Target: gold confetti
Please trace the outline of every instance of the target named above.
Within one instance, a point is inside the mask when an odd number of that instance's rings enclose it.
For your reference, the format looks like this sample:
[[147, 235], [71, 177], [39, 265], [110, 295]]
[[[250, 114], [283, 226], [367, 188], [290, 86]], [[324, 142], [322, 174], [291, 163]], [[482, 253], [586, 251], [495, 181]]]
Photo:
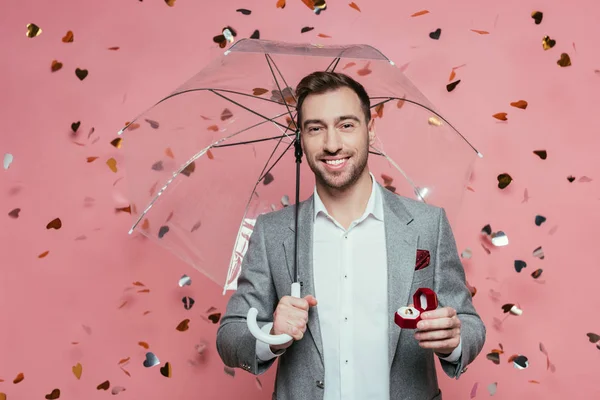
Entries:
[[112, 171], [115, 173], [117, 172], [117, 162], [115, 159], [111, 157], [112, 158], [108, 159], [106, 163], [111, 170]]
[[120, 137], [118, 137], [114, 139], [109, 143], [117, 149], [121, 147], [122, 143], [122, 138]]
[[536, 25], [539, 25], [542, 21], [543, 17], [543, 13], [539, 11], [533, 11], [531, 14], [531, 16], [534, 20]]
[[424, 15], [429, 13], [429, 11], [427, 10], [422, 10], [420, 11], [419, 11], [411, 15], [411, 17], [415, 17]]
[[32, 23], [28, 24], [27, 25], [27, 29], [26, 36], [30, 38], [33, 38], [38, 36], [42, 33], [42, 29], [38, 26]]
[[94, 156], [90, 156], [92, 157], [87, 157], [86, 160], [89, 164], [90, 163], [94, 161], [100, 157]]
[[451, 73], [449, 77], [449, 81], [452, 81], [456, 76], [456, 71], [455, 73], [454, 68], [451, 72]]
[[349, 2], [349, 6], [354, 9], [360, 12], [361, 12], [360, 8], [359, 7], [355, 2], [351, 2], [350, 4]]
[[498, 181], [498, 186], [500, 189], [504, 189], [505, 188], [512, 182], [512, 178], [509, 174], [505, 173], [498, 175], [497, 179]]
[[139, 344], [137, 345], [141, 345], [140, 346], [146, 349], [149, 349], [149, 347], [148, 343], [141, 341], [137, 343]]
[[174, 159], [175, 158], [173, 152], [171, 148], [166, 148], [165, 151], [165, 155], [170, 158]]
[[61, 228], [62, 227], [62, 223], [60, 219], [61, 218], [55, 218], [55, 219], [49, 222], [46, 227], [48, 229], [53, 229], [57, 230]]
[[125, 206], [127, 207], [115, 208], [115, 212], [117, 213], [121, 212], [125, 212], [131, 214], [131, 206]]
[[7, 400], [7, 397], [5, 393], [0, 392], [0, 400]]
[[82, 372], [82, 365], [79, 363], [76, 364], [76, 365], [72, 367], [72, 371], [75, 376], [78, 380], [81, 378]]
[[528, 102], [524, 100], [518, 100], [520, 101], [512, 102], [510, 104], [511, 106], [522, 109], [526, 109], [528, 105]]
[[501, 112], [493, 115], [493, 117], [499, 120], [503, 121], [507, 121], [507, 113], [505, 112]]
[[566, 53], [562, 53], [560, 58], [557, 62], [558, 65], [562, 67], [567, 67], [572, 65], [571, 62], [569, 55]]
[[556, 42], [553, 38], [552, 40], [549, 36], [544, 36], [542, 40], [542, 45], [544, 50], [548, 50], [555, 46]]
[[60, 62], [56, 60], [53, 60], [51, 64], [51, 71], [54, 72], [55, 72], [59, 70], [63, 67], [63, 63]]
[[45, 399], [50, 400], [55, 400], [60, 398], [60, 390], [58, 389], [53, 389], [51, 393], [46, 395], [45, 394]]
[[74, 36], [73, 32], [69, 30], [66, 34], [62, 39], [62, 42], [66, 43], [70, 43], [74, 41]]
[[276, 4], [277, 9], [278, 8], [282, 8], [281, 9], [285, 8], [286, 4], [286, 0], [278, 0]]
[[176, 328], [178, 331], [183, 332], [188, 330], [189, 328], [189, 324], [190, 320], [189, 319], [185, 319], [179, 323]]
[[173, 7], [175, 2], [175, 0], [165, 0], [165, 2], [168, 6]]
[[172, 374], [172, 370], [171, 366], [169, 362], [166, 362], [164, 366], [160, 368], [160, 371], [161, 375], [166, 376], [164, 377], [170, 378]]
[[323, 38], [331, 38], [331, 36], [326, 34], [320, 33], [316, 36]]
[[130, 358], [131, 357], [126, 357], [128, 358], [121, 359], [119, 360], [118, 365], [121, 365], [126, 363], [129, 362]]
[[376, 115], [378, 118], [382, 118], [383, 117], [384, 103], [381, 103], [375, 107], [375, 111]]
[[108, 390], [110, 387], [110, 382], [107, 380], [97, 386], [97, 390]]
[[263, 88], [254, 88], [253, 91], [253, 95], [255, 96], [259, 96], [264, 94], [268, 92], [268, 90]]
[[437, 118], [432, 116], [432, 117], [429, 118], [428, 121], [429, 124], [435, 126], [441, 126], [442, 124], [442, 122]]
[[481, 30], [471, 29], [471, 31], [477, 33], [481, 35], [489, 34], [489, 32], [487, 31]]
[[207, 130], [217, 132], [219, 131], [219, 129], [217, 125], [211, 125], [207, 127]]
[[210, 149], [208, 149], [206, 155], [207, 153], [208, 158], [211, 160], [215, 159], [214, 158], [214, 155], [212, 153]]
[[139, 292], [137, 293], [149, 293], [150, 291], [150, 289], [142, 289], [137, 291]]
[[14, 384], [17, 384], [23, 381], [24, 379], [24, 372], [23, 374], [22, 372], [18, 374], [13, 381]]
[[128, 302], [126, 299], [118, 308], [119, 309], [123, 308]]

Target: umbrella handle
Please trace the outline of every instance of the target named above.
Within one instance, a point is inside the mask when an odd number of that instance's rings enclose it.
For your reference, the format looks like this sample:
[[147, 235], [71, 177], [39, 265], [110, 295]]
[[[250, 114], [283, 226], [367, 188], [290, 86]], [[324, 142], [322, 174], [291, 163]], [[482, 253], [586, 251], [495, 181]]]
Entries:
[[[286, 334], [272, 335], [264, 332], [258, 327], [257, 320], [258, 310], [254, 307], [249, 309], [247, 317], [247, 325], [250, 331], [255, 338], [267, 344], [272, 345], [280, 345], [286, 343], [294, 339], [290, 335]], [[292, 297], [300, 298], [300, 282], [293, 282], [291, 288], [291, 293]]]

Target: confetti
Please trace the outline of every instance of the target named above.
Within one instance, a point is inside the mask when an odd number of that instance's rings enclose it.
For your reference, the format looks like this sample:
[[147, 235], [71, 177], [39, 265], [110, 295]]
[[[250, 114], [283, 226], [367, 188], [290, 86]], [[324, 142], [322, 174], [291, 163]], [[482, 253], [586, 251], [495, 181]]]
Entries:
[[527, 357], [521, 355], [516, 355], [516, 356], [509, 358], [509, 362], [513, 362], [513, 366], [517, 369], [525, 369], [529, 366]]
[[13, 381], [14, 384], [17, 384], [23, 381], [24, 379], [24, 373], [19, 373], [15, 378]]
[[532, 152], [543, 160], [545, 160], [547, 157], [547, 151], [545, 150], [536, 150]]
[[488, 31], [480, 30], [471, 29], [471, 31], [477, 33], [481, 35], [485, 35], [490, 33]]
[[360, 76], [365, 76], [371, 73], [373, 71], [369, 68], [370, 66], [370, 62], [367, 62], [365, 66], [357, 71], [357, 74]]
[[572, 183], [575, 179], [575, 177], [571, 175], [567, 177], [567, 180]]
[[250, 37], [250, 39], [260, 39], [260, 34], [259, 30], [254, 30], [253, 34]]
[[58, 389], [53, 389], [51, 393], [46, 395], [45, 394], [45, 399], [51, 400], [55, 400], [60, 398], [60, 390]]
[[12, 210], [8, 213], [8, 216], [14, 219], [17, 219], [21, 210], [20, 208], [16, 208]]
[[286, 4], [286, 0], [278, 0], [276, 4], [277, 9], [278, 8], [282, 8], [281, 9], [285, 8]]
[[461, 254], [461, 257], [465, 259], [470, 259], [472, 256], [472, 250], [470, 248], [466, 248]]
[[159, 124], [159, 123], [153, 120], [147, 119], [144, 120], [154, 129], [158, 129], [160, 125]]
[[326, 34], [320, 33], [316, 36], [323, 38], [331, 38], [331, 36]]
[[74, 40], [74, 36], [73, 32], [69, 30], [62, 39], [62, 42], [65, 43], [72, 43]]
[[527, 265], [525, 261], [521, 260], [515, 260], [514, 263], [514, 265], [516, 272], [520, 273], [522, 269], [527, 267]]
[[76, 365], [72, 367], [72, 371], [75, 376], [78, 380], [81, 378], [82, 372], [82, 365], [79, 363], [76, 364]]
[[255, 380], [257, 386], [259, 390], [262, 390], [262, 384], [258, 377], [256, 377]]
[[487, 388], [490, 395], [490, 396], [494, 396], [496, 394], [497, 388], [497, 382], [495, 382], [490, 384], [489, 384]]
[[522, 315], [523, 312], [517, 305], [513, 304], [504, 304], [502, 307], [504, 313], [509, 313], [513, 315], [518, 316]]
[[46, 257], [49, 253], [49, 251], [46, 251], [38, 255], [38, 258], [42, 258]]
[[534, 20], [536, 25], [539, 25], [542, 21], [543, 17], [543, 13], [539, 11], [533, 11], [531, 14], [531, 16]]
[[544, 36], [542, 40], [542, 45], [544, 50], [548, 50], [555, 46], [556, 42], [553, 38], [552, 40], [549, 36]]
[[473, 297], [476, 295], [477, 291], [476, 287], [472, 286], [466, 280], [466, 285], [470, 292], [472, 298]]
[[501, 189], [503, 189], [505, 188], [512, 182], [512, 178], [509, 174], [505, 173], [503, 173], [497, 176], [498, 183], [498, 187]]
[[499, 120], [503, 121], [507, 121], [507, 113], [505, 112], [501, 112], [493, 115], [493, 117]]
[[9, 153], [7, 153], [4, 155], [3, 162], [3, 166], [5, 170], [8, 170], [14, 159], [13, 155]]
[[583, 177], [579, 178], [578, 182], [585, 183], [591, 182], [592, 180], [592, 179], [586, 176], [581, 176]]
[[184, 303], [184, 307], [186, 310], [190, 310], [193, 306], [195, 302], [193, 298], [186, 296], [182, 298], [182, 302]]
[[535, 279], [538, 279], [541, 275], [543, 271], [542, 269], [538, 269], [533, 272], [532, 272], [531, 276]]
[[176, 0], [165, 0], [165, 3], [170, 7], [174, 7], [175, 1]]
[[227, 26], [222, 29], [222, 33], [219, 35], [213, 37], [213, 42], [214, 42], [220, 45], [218, 46], [221, 48], [227, 47], [226, 46], [229, 41], [230, 43], [234, 41], [234, 37], [237, 36], [237, 32], [231, 27]]
[[268, 89], [260, 88], [254, 88], [253, 91], [253, 95], [256, 96], [260, 96], [268, 92], [269, 91]]
[[128, 130], [132, 131], [140, 127], [140, 124], [136, 123], [132, 123], [126, 122], [125, 124]]
[[[195, 161], [193, 161], [184, 168], [181, 173], [186, 176], [189, 177], [195, 170]], [[209, 149], [207, 152], [209, 159], [212, 159], [211, 154]]]
[[168, 234], [169, 228], [169, 227], [165, 225], [166, 226], [161, 226], [159, 230], [158, 235], [159, 239], [162, 239], [167, 232]]
[[38, 36], [42, 33], [42, 29], [38, 26], [36, 24], [30, 23], [31, 24], [27, 24], [27, 29], [26, 36], [30, 38], [33, 38]]
[[119, 360], [118, 365], [120, 365], [128, 363], [130, 359], [130, 357], [129, 357]]
[[535, 223], [537, 226], [541, 226], [546, 220], [546, 217], [545, 217], [541, 215], [536, 215], [535, 219]]
[[448, 80], [451, 81], [456, 77], [456, 72], [453, 70], [452, 70]]
[[121, 391], [125, 391], [126, 390], [125, 388], [120, 386], [117, 386], [113, 388], [111, 392], [114, 395], [116, 395], [120, 393]]
[[327, 9], [327, 5], [325, 0], [301, 0], [308, 6], [306, 7], [312, 8], [314, 12], [316, 15], [320, 15], [320, 12]]
[[499, 365], [500, 363], [500, 354], [496, 352], [492, 351], [486, 355], [486, 358], [494, 363], [494, 364]]
[[60, 62], [56, 60], [53, 60], [51, 64], [51, 71], [54, 72], [55, 72], [59, 70], [63, 67], [63, 63]]
[[76, 68], [75, 73], [78, 78], [82, 81], [87, 77], [89, 73], [87, 69], [84, 69]]
[[429, 125], [436, 126], [441, 126], [442, 124], [442, 122], [436, 117], [430, 117], [428, 120]]
[[149, 368], [157, 365], [160, 364], [158, 357], [151, 352], [147, 352], [145, 356], [145, 361], [144, 359], [143, 365], [144, 367]]
[[524, 203], [528, 201], [530, 197], [529, 198], [527, 187], [524, 191], [524, 197], [521, 203]]
[[536, 257], [537, 257], [543, 260], [544, 258], [544, 253], [542, 248], [541, 246], [537, 248], [533, 251], [533, 256]]
[[112, 172], [116, 173], [117, 171], [117, 162], [114, 158], [110, 157], [106, 162], [106, 163]]
[[470, 394], [470, 398], [472, 399], [476, 397], [478, 386], [478, 382], [475, 382], [471, 390]]
[[446, 85], [446, 88], [448, 92], [452, 92], [457, 86], [461, 81], [460, 79], [458, 80], [450, 83]]
[[47, 224], [46, 229], [53, 229], [57, 230], [61, 228], [62, 227], [62, 223], [60, 219], [61, 218], [55, 218], [55, 219], [51, 221]]
[[415, 17], [424, 15], [429, 13], [429, 11], [427, 10], [422, 10], [420, 11], [419, 11], [411, 15], [411, 17]]
[[265, 174], [263, 183], [265, 186], [269, 184], [274, 181], [274, 179], [273, 175], [269, 172]]
[[169, 362], [166, 362], [164, 366], [160, 368], [160, 371], [161, 375], [166, 376], [164, 377], [170, 378], [172, 374], [172, 370], [171, 366]]
[[193, 226], [192, 225], [191, 232], [194, 232], [195, 231], [201, 227], [201, 221], [196, 222]]
[[350, 4], [349, 2], [349, 6], [354, 9], [360, 12], [361, 12], [360, 8], [359, 7], [355, 2], [351, 2]]
[[152, 165], [151, 169], [157, 171], [163, 171], [164, 169], [162, 161], [157, 161]]
[[244, 15], [249, 15], [251, 14], [251, 10], [245, 9], [237, 9], [236, 12], [239, 12], [243, 14]]
[[127, 206], [125, 207], [115, 208], [115, 211], [116, 213], [123, 212], [131, 214], [131, 206]]
[[281, 203], [283, 207], [288, 207], [290, 204], [289, 200], [289, 196], [287, 195], [283, 195], [281, 199]]
[[233, 115], [231, 111], [229, 109], [225, 108], [222, 112], [220, 118], [223, 122], [224, 121], [232, 117], [233, 117]]
[[522, 109], [526, 109], [528, 105], [528, 102], [524, 100], [517, 100], [519, 101], [509, 103], [513, 107], [514, 107]]
[[189, 319], [185, 319], [179, 323], [175, 329], [181, 332], [187, 331], [189, 328], [189, 324], [190, 320]]
[[126, 300], [122, 302], [118, 308], [119, 309], [121, 309], [129, 302]]
[[561, 59], [557, 60], [557, 64], [562, 67], [567, 67], [572, 65], [571, 63], [570, 56], [566, 53], [562, 53], [560, 58]]
[[385, 103], [381, 103], [375, 107], [375, 113], [378, 118], [382, 118], [383, 116], [383, 112]]
[[109, 389], [110, 387], [110, 382], [107, 380], [97, 386], [97, 390], [105, 390], [105, 391]]
[[149, 344], [145, 342], [141, 341], [137, 343], [139, 344], [137, 345], [139, 345], [144, 348], [147, 349], [149, 349]]
[[436, 40], [440, 40], [439, 39], [441, 35], [441, 29], [439, 28], [434, 31], [429, 33], [429, 37], [432, 39]]
[[224, 372], [228, 375], [232, 377], [235, 377], [235, 371], [234, 369], [227, 366], [224, 366]]
[[0, 400], [7, 400], [7, 395], [4, 393], [0, 392]]
[[306, 26], [301, 29], [301, 33], [304, 33], [314, 30], [314, 27], [313, 27]]
[[213, 313], [208, 316], [208, 319], [214, 323], [215, 324], [217, 324], [219, 321], [221, 317], [221, 313]]
[[94, 156], [90, 156], [92, 157], [87, 157], [86, 159], [87, 163], [90, 163], [94, 161], [100, 157]]
[[121, 48], [117, 46], [112, 46], [114, 47], [109, 47], [108, 50], [115, 51], [119, 50]]
[[190, 286], [192, 281], [190, 277], [186, 275], [183, 275], [179, 280], [178, 284], [179, 284], [180, 287], [186, 286]]

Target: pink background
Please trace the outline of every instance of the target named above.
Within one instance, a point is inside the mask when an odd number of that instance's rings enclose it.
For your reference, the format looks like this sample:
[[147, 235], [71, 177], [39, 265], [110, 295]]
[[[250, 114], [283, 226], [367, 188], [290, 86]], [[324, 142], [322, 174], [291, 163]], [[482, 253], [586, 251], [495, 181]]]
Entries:
[[[408, 2], [357, 0], [360, 12], [341, 1], [330, 1], [328, 9], [317, 16], [299, 0], [288, 0], [285, 9], [276, 9], [276, 0], [208, 2], [177, 0], [172, 8], [160, 0], [52, 1], [5, 2], [0, 13], [0, 35], [3, 53], [0, 65], [1, 120], [0, 157], [9, 152], [15, 157], [8, 170], [0, 170], [1, 239], [0, 304], [0, 391], [10, 399], [36, 399], [60, 388], [62, 399], [101, 399], [110, 394], [95, 388], [104, 381], [125, 388], [119, 398], [234, 399], [270, 399], [275, 367], [258, 379], [238, 368], [233, 377], [225, 373], [214, 344], [217, 326], [205, 318], [211, 306], [222, 312], [227, 302], [219, 287], [172, 255], [140, 237], [129, 237], [130, 215], [114, 209], [128, 205], [117, 182], [123, 171], [111, 172], [105, 161], [120, 154], [110, 143], [124, 123], [173, 90], [222, 51], [211, 39], [230, 24], [242, 39], [259, 28], [261, 38], [296, 42], [372, 44], [402, 67], [417, 86], [486, 156], [478, 164], [455, 231], [459, 250], [472, 249], [472, 258], [463, 260], [469, 283], [477, 288], [474, 302], [489, 330], [483, 353], [457, 382], [438, 374], [446, 399], [489, 397], [488, 386], [497, 382], [496, 398], [600, 398], [597, 368], [600, 352], [585, 333], [600, 333], [598, 283], [597, 228], [600, 223], [598, 178], [600, 133], [596, 119], [600, 99], [599, 4], [591, 0], [574, 2], [503, 1]], [[496, 248], [481, 238], [480, 229], [487, 224], [508, 234], [509, 246]], [[147, 342], [162, 364], [148, 369], [142, 365], [146, 350], [137, 344]], [[502, 304], [518, 303], [524, 314], [509, 317], [499, 327], [493, 321], [505, 319]], [[516, 370], [508, 359], [513, 353], [528, 356], [529, 368]], [[463, 65], [455, 71], [461, 82], [451, 94], [445, 89], [452, 68]], [[515, 179], [507, 189], [498, 189], [496, 176], [507, 172]], [[44, 30], [39, 37], [27, 38], [26, 24], [35, 23]], [[505, 349], [497, 366], [485, 356], [501, 345]], [[572, 65], [563, 69], [555, 63], [563, 52], [570, 54]], [[541, 40], [546, 34], [557, 41], [555, 47], [544, 52]], [[158, 370], [167, 360], [172, 366], [172, 378], [163, 377]], [[89, 69], [89, 76], [82, 82], [73, 73], [76, 67]], [[545, 12], [542, 24], [536, 25], [530, 15], [536, 9]], [[185, 318], [190, 318], [190, 329], [181, 333], [174, 328]], [[59, 216], [63, 228], [46, 230], [46, 224]], [[185, 311], [181, 297], [194, 297], [194, 308]], [[509, 105], [521, 98], [530, 104], [525, 111]], [[177, 286], [183, 273], [193, 278], [191, 286]], [[519, 275], [513, 265], [515, 258], [528, 262]], [[84, 367], [80, 381], [71, 370], [78, 362]], [[69, 29], [75, 33], [72, 44], [60, 41]], [[539, 344], [544, 346], [555, 369], [549, 369]], [[497, 121], [491, 115], [507, 111], [508, 122]], [[55, 59], [65, 66], [51, 74], [50, 63]], [[540, 245], [545, 252], [543, 261], [531, 253]], [[538, 213], [548, 220], [538, 228], [533, 221]], [[437, 28], [443, 29], [439, 41], [427, 36]], [[142, 282], [151, 292], [139, 294], [135, 282]], [[533, 151], [546, 149], [549, 157], [542, 161]], [[529, 275], [539, 267], [545, 271], [537, 281]], [[77, 135], [72, 136], [70, 124], [81, 120]], [[253, 10], [248, 17], [234, 11], [240, 7]], [[201, 356], [194, 347], [203, 342], [208, 345]], [[17, 219], [7, 215], [14, 208], [22, 209]], [[313, 31], [300, 35], [302, 26], [315, 26]], [[25, 374], [22, 383], [12, 383], [19, 372]], [[430, 14], [409, 17], [424, 8]], [[130, 356], [123, 369], [117, 363]], [[470, 29], [489, 31], [485, 36]], [[86, 157], [99, 157], [88, 164]]]

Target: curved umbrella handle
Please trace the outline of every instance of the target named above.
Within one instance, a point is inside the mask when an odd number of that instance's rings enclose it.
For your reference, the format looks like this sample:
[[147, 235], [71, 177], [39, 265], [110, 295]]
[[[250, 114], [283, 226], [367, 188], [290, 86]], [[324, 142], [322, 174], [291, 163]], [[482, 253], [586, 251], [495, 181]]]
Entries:
[[[248, 312], [247, 319], [247, 325], [250, 331], [255, 338], [267, 344], [272, 345], [279, 345], [284, 344], [288, 342], [293, 339], [290, 335], [286, 334], [273, 335], [265, 333], [259, 327], [256, 319], [259, 311], [255, 308], [250, 308]], [[291, 288], [291, 296], [293, 297], [300, 298], [300, 282], [293, 282]]]

